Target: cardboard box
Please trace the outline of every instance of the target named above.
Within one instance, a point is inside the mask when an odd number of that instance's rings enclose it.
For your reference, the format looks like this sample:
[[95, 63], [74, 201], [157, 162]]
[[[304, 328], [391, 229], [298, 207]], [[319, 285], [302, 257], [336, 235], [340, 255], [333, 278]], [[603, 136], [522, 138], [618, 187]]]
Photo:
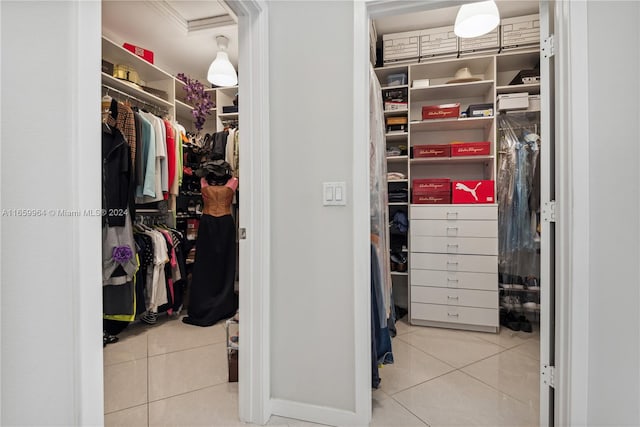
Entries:
[[527, 92], [518, 93], [504, 94], [498, 95], [497, 103], [497, 107], [499, 111], [510, 110], [526, 110], [529, 105], [529, 96]]
[[417, 145], [412, 148], [413, 158], [423, 158], [446, 157], [450, 157], [451, 153], [451, 148], [449, 144], [430, 144], [426, 145]]
[[[410, 31], [408, 32], [385, 34], [383, 36], [383, 64], [417, 61], [419, 57], [420, 45], [420, 31]], [[398, 83], [396, 84], [407, 84], [405, 83]]]
[[475, 181], [452, 181], [452, 204], [470, 204], [495, 203], [495, 186], [493, 180], [479, 180]]
[[451, 193], [451, 180], [447, 178], [436, 178], [434, 179], [416, 179], [412, 180], [412, 194], [416, 195], [421, 194], [446, 193]]
[[412, 88], [425, 88], [430, 86], [430, 79], [417, 79], [412, 81]]
[[494, 108], [493, 103], [485, 103], [481, 104], [470, 104], [466, 111], [468, 117], [489, 117], [494, 115]]
[[123, 47], [136, 55], [144, 59], [153, 65], [154, 61], [154, 55], [153, 51], [148, 50], [138, 46], [133, 45], [128, 43], [123, 43]]
[[412, 197], [412, 204], [451, 204], [451, 193], [447, 192], [448, 193], [442, 193], [420, 194], [414, 194]]
[[541, 96], [539, 95], [529, 95], [529, 106], [526, 111], [540, 111], [541, 109]]
[[453, 56], [457, 56], [458, 52], [458, 37], [455, 35], [453, 26], [446, 26], [437, 28], [427, 29], [420, 31], [420, 60], [427, 60], [434, 57]]
[[539, 14], [503, 19], [501, 22], [501, 49], [512, 49], [528, 47], [534, 45], [538, 45], [540, 36], [540, 19]]
[[384, 106], [384, 110], [387, 111], [407, 110], [408, 108], [408, 103], [404, 102], [385, 101]]
[[469, 54], [479, 52], [498, 53], [500, 46], [500, 37], [499, 26], [492, 31], [482, 36], [470, 38], [459, 38], [459, 50], [461, 55]]
[[486, 156], [490, 155], [490, 142], [454, 142], [450, 144], [451, 150], [451, 157], [468, 156]]
[[438, 119], [453, 118], [458, 118], [460, 114], [460, 103], [455, 103], [453, 104], [447, 104], [424, 106], [422, 108], [422, 120]]

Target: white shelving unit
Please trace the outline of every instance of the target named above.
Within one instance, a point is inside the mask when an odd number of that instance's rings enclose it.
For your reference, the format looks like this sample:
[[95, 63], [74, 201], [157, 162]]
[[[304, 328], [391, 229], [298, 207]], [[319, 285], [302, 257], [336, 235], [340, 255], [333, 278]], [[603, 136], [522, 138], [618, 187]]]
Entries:
[[[166, 72], [155, 65], [148, 62], [103, 36], [102, 41], [102, 58], [115, 65], [125, 65], [136, 71], [143, 84], [137, 85], [102, 72], [102, 84], [118, 91], [112, 95], [117, 98], [127, 98], [140, 101], [156, 107], [160, 110], [177, 119], [187, 130], [196, 132], [192, 114], [193, 106], [188, 104], [185, 99], [184, 83], [176, 77]], [[222, 130], [224, 126], [221, 120], [232, 118], [238, 120], [239, 113], [221, 114], [222, 110], [221, 106], [233, 105], [233, 100], [238, 91], [237, 86], [227, 88], [206, 88], [217, 107], [210, 110], [211, 115], [207, 117], [202, 132], [211, 133]], [[163, 96], [144, 90], [145, 87], [154, 89], [167, 95]]]
[[[435, 59], [425, 62], [377, 68], [376, 73], [384, 90], [408, 88], [408, 110], [384, 111], [384, 117], [406, 116], [408, 120], [408, 132], [387, 132], [387, 146], [406, 145], [409, 156], [387, 157], [388, 170], [406, 173], [407, 181], [388, 181], [392, 183], [405, 182], [409, 191], [415, 178], [448, 178], [455, 180], [496, 180], [497, 156], [496, 96], [500, 94], [522, 92], [540, 94], [540, 84], [509, 85], [520, 70], [536, 68], [540, 57], [539, 48], [456, 58]], [[392, 272], [393, 283], [407, 283], [409, 317], [412, 324], [431, 326], [497, 332], [499, 327], [499, 302], [497, 244], [497, 204], [462, 205], [458, 204], [428, 205], [389, 202], [389, 210], [407, 209], [410, 222], [408, 244], [408, 273]], [[411, 148], [417, 145], [446, 144], [453, 142], [490, 141], [490, 155], [434, 158], [411, 158]], [[489, 117], [457, 118], [434, 120], [422, 120], [422, 106], [460, 103], [460, 112], [465, 111], [470, 104], [493, 104], [495, 114]], [[384, 86], [388, 75], [406, 73], [408, 85]], [[452, 82], [456, 71], [464, 67], [468, 67], [475, 81]], [[430, 87], [412, 88], [412, 81], [429, 78]]]

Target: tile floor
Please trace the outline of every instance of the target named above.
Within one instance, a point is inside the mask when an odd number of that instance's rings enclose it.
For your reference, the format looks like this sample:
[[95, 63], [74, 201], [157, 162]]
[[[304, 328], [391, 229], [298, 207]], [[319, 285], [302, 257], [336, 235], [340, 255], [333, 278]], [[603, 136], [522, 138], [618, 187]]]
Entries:
[[[499, 335], [412, 326], [403, 319], [397, 323], [398, 334], [393, 340], [394, 364], [380, 368], [381, 386], [372, 393], [372, 426], [537, 426], [539, 405], [539, 333], [512, 332], [504, 327]], [[237, 383], [228, 383], [224, 322], [205, 329], [187, 325], [178, 320], [161, 317], [157, 325], [134, 324], [120, 334], [120, 342], [106, 346], [104, 351], [105, 393], [105, 426], [244, 426], [238, 419]], [[296, 420], [273, 416], [268, 425], [300, 427], [317, 425]]]

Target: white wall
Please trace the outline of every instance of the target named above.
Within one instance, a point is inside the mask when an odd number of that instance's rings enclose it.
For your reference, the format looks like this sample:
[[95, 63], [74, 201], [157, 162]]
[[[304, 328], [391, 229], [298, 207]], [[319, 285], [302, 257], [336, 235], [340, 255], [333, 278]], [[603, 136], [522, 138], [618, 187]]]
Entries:
[[270, 23], [270, 86], [272, 246], [271, 307], [271, 389], [273, 398], [355, 411], [353, 242], [352, 233], [353, 207], [322, 207], [322, 181], [346, 181], [348, 200], [352, 200], [353, 120], [353, 4], [349, 1], [275, 1], [269, 3]]
[[640, 31], [640, 2], [588, 2], [589, 109], [590, 122], [583, 124], [589, 127], [590, 143], [585, 149], [590, 149], [590, 255], [589, 324], [588, 421], [590, 425], [640, 425], [639, 407], [640, 403], [640, 270], [640, 190], [640, 135], [639, 85]]
[[[102, 388], [100, 271], [99, 266], [100, 218], [74, 218], [54, 216], [49, 209], [72, 209], [81, 205], [100, 208], [100, 186], [99, 108], [88, 109], [78, 96], [83, 86], [95, 89], [95, 96], [89, 99], [92, 106], [99, 95], [98, 72], [85, 73], [99, 68], [99, 3], [89, 2], [82, 7], [76, 2], [35, 2], [1, 1], [1, 119], [1, 206], [5, 214], [1, 218], [1, 302], [1, 392], [2, 425], [94, 425], [102, 423]], [[47, 211], [47, 216], [6, 216], [11, 209], [42, 209]], [[86, 11], [82, 20], [96, 32], [96, 38], [85, 40], [83, 31], [77, 23], [80, 10]], [[84, 138], [82, 117], [93, 118], [89, 127], [95, 130], [93, 138]], [[87, 47], [91, 53], [79, 59], [76, 53]], [[82, 229], [84, 242], [89, 242], [90, 252], [79, 242]], [[74, 185], [74, 175], [81, 173], [83, 183]], [[93, 75], [96, 83], [85, 86], [87, 75]], [[83, 347], [81, 338], [94, 339], [89, 347]], [[97, 260], [97, 265], [84, 262], [87, 257]], [[85, 309], [88, 317], [78, 316]], [[83, 156], [84, 169], [78, 167]]]

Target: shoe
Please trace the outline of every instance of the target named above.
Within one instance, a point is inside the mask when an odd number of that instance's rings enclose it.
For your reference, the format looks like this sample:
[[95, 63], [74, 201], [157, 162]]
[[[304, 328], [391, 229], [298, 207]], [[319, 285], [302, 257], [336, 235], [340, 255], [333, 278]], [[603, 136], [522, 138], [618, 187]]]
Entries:
[[196, 210], [195, 200], [189, 200], [187, 209], [190, 214], [195, 214]]
[[157, 323], [157, 317], [158, 317], [157, 313], [153, 312], [145, 312], [140, 318], [141, 321], [148, 324], [153, 324]]
[[103, 331], [103, 348], [106, 347], [107, 344], [111, 344], [117, 342], [118, 342], [119, 338], [116, 336], [111, 335], [109, 334], [105, 331]]
[[520, 317], [519, 315], [519, 326], [521, 331], [525, 332], [530, 333], [533, 331], [533, 327], [529, 321], [525, 316], [521, 315]]

